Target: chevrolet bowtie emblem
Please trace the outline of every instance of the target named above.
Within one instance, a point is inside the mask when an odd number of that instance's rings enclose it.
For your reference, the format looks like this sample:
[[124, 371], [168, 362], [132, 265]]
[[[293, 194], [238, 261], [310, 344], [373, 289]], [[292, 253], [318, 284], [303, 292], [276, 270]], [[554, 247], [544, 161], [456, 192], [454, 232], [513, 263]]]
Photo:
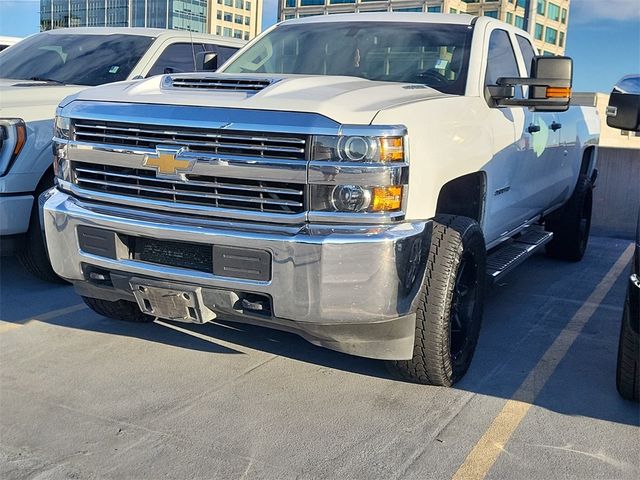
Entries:
[[158, 177], [181, 178], [187, 172], [192, 170], [195, 161], [188, 159], [180, 159], [177, 157], [187, 149], [184, 147], [158, 146], [155, 154], [149, 154], [144, 156], [143, 165], [154, 168]]

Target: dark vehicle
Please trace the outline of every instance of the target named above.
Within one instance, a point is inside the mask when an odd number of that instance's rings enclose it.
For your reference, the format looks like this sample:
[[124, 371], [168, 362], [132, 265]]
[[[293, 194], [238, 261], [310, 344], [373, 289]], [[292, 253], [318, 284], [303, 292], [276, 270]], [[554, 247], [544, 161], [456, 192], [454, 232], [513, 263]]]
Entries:
[[[635, 250], [625, 303], [620, 335], [616, 377], [617, 388], [622, 397], [636, 401], [640, 401], [640, 251], [640, 213], [639, 211], [635, 243]], [[640, 131], [640, 75], [631, 75], [625, 77], [614, 87], [607, 110], [607, 122], [610, 127], [636, 132]]]

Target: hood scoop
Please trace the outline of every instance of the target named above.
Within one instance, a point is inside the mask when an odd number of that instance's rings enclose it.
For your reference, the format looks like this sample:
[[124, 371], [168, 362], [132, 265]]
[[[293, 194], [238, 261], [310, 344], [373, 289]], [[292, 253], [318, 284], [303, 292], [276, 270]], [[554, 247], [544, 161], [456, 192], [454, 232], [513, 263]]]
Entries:
[[275, 82], [276, 80], [247, 78], [239, 78], [216, 76], [184, 75], [168, 75], [163, 78], [162, 87], [166, 89], [183, 89], [213, 91], [232, 91], [252, 93], [256, 93], [266, 88]]

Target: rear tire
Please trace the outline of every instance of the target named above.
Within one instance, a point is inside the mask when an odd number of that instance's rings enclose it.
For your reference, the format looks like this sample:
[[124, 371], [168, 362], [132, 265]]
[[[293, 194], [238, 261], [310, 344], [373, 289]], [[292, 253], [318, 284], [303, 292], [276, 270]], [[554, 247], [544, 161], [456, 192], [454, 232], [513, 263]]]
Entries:
[[545, 229], [554, 233], [553, 239], [546, 246], [546, 253], [553, 258], [575, 262], [580, 261], [583, 257], [586, 251], [590, 232], [592, 212], [592, 204], [593, 198], [592, 194], [593, 186], [590, 178], [586, 175], [580, 175], [575, 191], [567, 203], [560, 209], [549, 216], [545, 223]]
[[390, 367], [402, 377], [416, 383], [444, 386], [451, 386], [464, 376], [469, 367], [478, 341], [483, 309], [486, 256], [484, 237], [478, 223], [466, 217], [442, 215], [435, 219], [423, 286], [418, 301], [413, 359], [390, 362]]
[[629, 304], [630, 300], [629, 295], [627, 295], [620, 333], [616, 375], [616, 383], [618, 391], [623, 398], [634, 401], [640, 401], [640, 370], [639, 366], [640, 358], [640, 334], [632, 329], [630, 322], [631, 309]]
[[155, 321], [155, 317], [145, 314], [141, 311], [136, 303], [124, 300], [110, 301], [83, 296], [82, 298], [86, 305], [99, 315], [117, 320], [138, 323], [147, 323]]

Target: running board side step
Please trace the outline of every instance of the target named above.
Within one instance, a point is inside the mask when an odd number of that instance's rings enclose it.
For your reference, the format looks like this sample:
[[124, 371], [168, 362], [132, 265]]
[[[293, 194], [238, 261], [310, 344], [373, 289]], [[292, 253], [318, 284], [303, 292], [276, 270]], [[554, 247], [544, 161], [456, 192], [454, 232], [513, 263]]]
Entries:
[[500, 246], [488, 254], [486, 270], [487, 272], [487, 279], [489, 283], [495, 283], [514, 268], [520, 264], [539, 250], [553, 238], [553, 233], [545, 231], [543, 227], [539, 226], [533, 226], [528, 228], [516, 237]]

